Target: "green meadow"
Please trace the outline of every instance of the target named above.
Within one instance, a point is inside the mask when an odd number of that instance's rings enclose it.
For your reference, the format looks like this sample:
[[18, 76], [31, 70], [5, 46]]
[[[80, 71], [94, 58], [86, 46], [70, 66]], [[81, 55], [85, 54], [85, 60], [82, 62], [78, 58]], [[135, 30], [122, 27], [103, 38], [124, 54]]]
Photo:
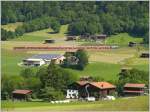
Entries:
[[28, 41], [37, 42], [35, 41], [40, 42], [45, 40], [43, 39], [51, 39], [62, 38], [66, 36], [67, 35], [68, 25], [62, 25], [60, 29], [60, 32], [58, 33], [53, 33], [53, 30], [50, 28], [41, 30], [28, 33], [26, 33], [22, 36], [11, 40], [12, 41]]
[[2, 63], [1, 61], [2, 65], [1, 64], [2, 74], [11, 75], [19, 75], [19, 73], [22, 68], [23, 67], [21, 67], [17, 64], [20, 63], [23, 58], [27, 56], [28, 56], [28, 54], [20, 52], [13, 51], [9, 50], [2, 49], [1, 54], [2, 52], [1, 59]]
[[[82, 71], [75, 70], [71, 69], [67, 69], [70, 71], [78, 75], [78, 76], [82, 75], [99, 76], [109, 80], [114, 79], [118, 78], [117, 77], [117, 75], [120, 70], [120, 65], [114, 64], [105, 63], [99, 62], [92, 62], [88, 64], [86, 68]], [[19, 75], [20, 71], [25, 67], [21, 67], [17, 64], [19, 63], [25, 58], [30, 56], [34, 54], [31, 54], [23, 52], [7, 50], [2, 49], [2, 74], [13, 75]], [[110, 71], [107, 70], [110, 69]]]
[[130, 35], [127, 33], [119, 33], [121, 34], [113, 35], [111, 36], [106, 39], [106, 44], [111, 44], [125, 46], [123, 45], [128, 45], [128, 44], [130, 41], [135, 42], [139, 42], [137, 43], [142, 42], [142, 38], [138, 37], [134, 37]]
[[2, 110], [9, 110], [11, 112], [20, 111], [24, 110], [25, 111], [31, 112], [36, 111], [34, 112], [49, 111], [84, 111], [82, 110], [87, 111], [123, 111], [121, 110], [128, 111], [148, 111], [149, 107], [149, 97], [147, 96], [137, 96], [139, 97], [127, 98], [119, 98], [113, 101], [106, 101], [88, 102], [73, 102], [66, 104], [52, 104], [49, 102], [18, 102], [6, 101], [2, 101]]
[[[53, 30], [49, 28], [50, 29], [46, 29], [29, 33], [25, 33], [22, 37], [20, 37], [10, 40], [6, 42], [2, 42], [2, 57], [1, 55], [2, 63], [2, 74], [13, 75], [19, 75], [20, 71], [20, 70], [24, 68], [18, 65], [24, 58], [29, 57], [34, 54], [41, 53], [43, 53], [42, 51], [38, 51], [34, 52], [35, 51], [30, 52], [20, 51], [16, 51], [12, 50], [12, 48], [18, 45], [42, 45], [43, 40], [49, 38], [55, 39], [59, 41], [54, 44], [55, 45], [77, 45], [78, 42], [73, 41], [65, 42], [65, 38], [67, 34], [68, 25], [62, 25], [59, 33], [54, 33], [53, 35]], [[100, 52], [90, 51], [88, 52], [89, 56], [89, 61], [90, 61], [86, 68], [82, 71], [81, 71], [70, 69], [67, 70], [71, 71], [79, 76], [82, 75], [98, 76], [103, 78], [107, 80], [116, 80], [117, 76], [117, 75], [120, 71], [121, 66], [123, 65], [119, 63], [124, 60], [126, 61], [129, 58], [134, 57], [134, 56], [137, 52], [136, 48], [120, 47], [118, 48], [120, 49], [115, 49], [107, 51], [98, 51]], [[122, 45], [124, 45], [131, 41], [141, 42], [143, 40], [140, 38], [135, 38], [126, 33], [119, 33], [121, 34], [114, 35], [108, 38], [106, 41], [107, 44], [119, 43]], [[145, 70], [148, 71], [148, 59], [142, 59], [135, 57], [137, 58], [132, 58], [133, 65], [132, 63], [131, 66], [133, 67], [141, 70]], [[23, 23], [12, 23], [14, 24], [3, 25], [1, 26], [8, 30], [15, 30], [16, 27], [22, 24]], [[52, 51], [44, 51], [44, 53], [54, 53], [58, 52]], [[83, 44], [89, 42], [80, 42]]]

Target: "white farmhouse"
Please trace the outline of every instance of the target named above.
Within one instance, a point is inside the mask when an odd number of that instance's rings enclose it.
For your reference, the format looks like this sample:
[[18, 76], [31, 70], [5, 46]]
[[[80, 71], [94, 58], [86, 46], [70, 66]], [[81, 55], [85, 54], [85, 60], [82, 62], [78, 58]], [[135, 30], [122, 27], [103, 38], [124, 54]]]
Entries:
[[50, 60], [55, 60], [56, 65], [57, 64], [61, 64], [65, 58], [63, 55], [57, 54], [37, 54], [39, 55], [35, 55], [29, 58], [22, 60], [23, 65], [28, 66], [40, 66], [46, 64], [48, 64], [52, 61]]

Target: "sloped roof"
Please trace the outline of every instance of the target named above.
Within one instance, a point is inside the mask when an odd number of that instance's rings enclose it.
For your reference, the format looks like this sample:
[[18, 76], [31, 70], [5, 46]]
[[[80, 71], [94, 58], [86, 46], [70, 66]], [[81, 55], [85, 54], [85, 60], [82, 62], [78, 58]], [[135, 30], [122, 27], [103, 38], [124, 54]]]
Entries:
[[63, 55], [57, 54], [39, 54], [35, 55], [29, 58], [34, 59], [47, 59], [48, 60], [56, 58], [59, 58]]
[[76, 83], [82, 86], [88, 83], [88, 81], [77, 81]]
[[117, 87], [107, 82], [91, 82], [90, 84], [98, 88], [103, 89], [111, 88], [115, 88]]
[[111, 88], [115, 88], [117, 87], [107, 82], [95, 82], [81, 81], [77, 81], [78, 84], [82, 86], [87, 85], [85, 84], [90, 84], [98, 88], [103, 89]]
[[15, 90], [11, 93], [20, 94], [28, 94], [32, 92], [31, 90]]
[[127, 83], [123, 86], [125, 87], [129, 87], [140, 88], [144, 88], [145, 86], [145, 84], [133, 83]]

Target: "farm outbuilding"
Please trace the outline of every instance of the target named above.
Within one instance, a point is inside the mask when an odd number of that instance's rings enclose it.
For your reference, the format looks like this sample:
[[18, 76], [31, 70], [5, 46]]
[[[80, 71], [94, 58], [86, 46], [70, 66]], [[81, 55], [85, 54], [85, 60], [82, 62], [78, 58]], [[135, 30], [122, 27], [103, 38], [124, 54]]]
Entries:
[[95, 35], [85, 34], [86, 35], [82, 35], [81, 34], [80, 39], [91, 40], [97, 41], [98, 40], [105, 40], [107, 37], [107, 35], [103, 34], [99, 35]]
[[141, 53], [141, 56], [139, 57], [144, 58], [149, 58], [149, 52], [145, 52]]
[[94, 79], [90, 76], [81, 76], [80, 79], [80, 81], [92, 81]]
[[13, 100], [27, 100], [31, 97], [32, 91], [33, 90], [15, 90], [12, 92], [12, 96]]
[[30, 66], [40, 66], [45, 64], [49, 64], [52, 60], [54, 60], [56, 64], [61, 64], [65, 58], [63, 55], [57, 54], [37, 54], [39, 55], [35, 55], [26, 59], [25, 59], [21, 62], [23, 62], [23, 65]]
[[133, 47], [137, 45], [137, 43], [135, 42], [129, 42], [128, 45], [129, 47]]
[[47, 43], [54, 43], [55, 41], [56, 40], [49, 39], [45, 39], [44, 43], [46, 44]]
[[67, 36], [66, 40], [68, 41], [73, 40], [77, 40], [77, 36]]
[[145, 84], [133, 83], [126, 83], [124, 86], [124, 91], [123, 91], [125, 96], [130, 96], [143, 95], [145, 91], [145, 87], [146, 89]]
[[105, 40], [107, 37], [107, 35], [103, 34], [99, 35], [96, 35], [96, 38], [99, 39]]
[[121, 73], [126, 72], [132, 69], [131, 67], [122, 67], [121, 69]]
[[105, 96], [110, 95], [114, 93], [115, 91], [116, 86], [114, 86], [114, 85], [107, 82], [100, 82], [84, 81], [78, 81], [68, 86], [69, 91], [70, 90], [78, 90], [78, 92], [79, 96], [77, 97], [82, 98], [93, 97], [98, 98], [96, 99], [107, 97]]

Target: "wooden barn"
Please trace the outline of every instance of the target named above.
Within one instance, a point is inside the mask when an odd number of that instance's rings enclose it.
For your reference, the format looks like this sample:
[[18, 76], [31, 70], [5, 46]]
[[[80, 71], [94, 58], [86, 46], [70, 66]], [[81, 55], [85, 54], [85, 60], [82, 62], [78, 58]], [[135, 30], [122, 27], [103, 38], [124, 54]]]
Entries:
[[145, 91], [145, 87], [146, 89], [145, 84], [133, 83], [126, 83], [124, 86], [124, 90], [123, 91], [125, 96], [130, 96], [143, 95]]
[[78, 90], [79, 96], [79, 98], [94, 97], [97, 99], [106, 97], [108, 95], [112, 95], [115, 91], [116, 86], [113, 85], [107, 82], [96, 82], [82, 81], [78, 81], [68, 86], [68, 89], [73, 90]]
[[47, 43], [54, 43], [55, 41], [56, 40], [49, 39], [45, 39], [44, 43], [46, 44]]
[[145, 52], [141, 53], [141, 56], [139, 57], [144, 58], [149, 58], [149, 52]]
[[32, 91], [30, 90], [15, 90], [12, 92], [12, 96], [13, 100], [28, 100], [29, 99], [31, 94], [32, 94]]

